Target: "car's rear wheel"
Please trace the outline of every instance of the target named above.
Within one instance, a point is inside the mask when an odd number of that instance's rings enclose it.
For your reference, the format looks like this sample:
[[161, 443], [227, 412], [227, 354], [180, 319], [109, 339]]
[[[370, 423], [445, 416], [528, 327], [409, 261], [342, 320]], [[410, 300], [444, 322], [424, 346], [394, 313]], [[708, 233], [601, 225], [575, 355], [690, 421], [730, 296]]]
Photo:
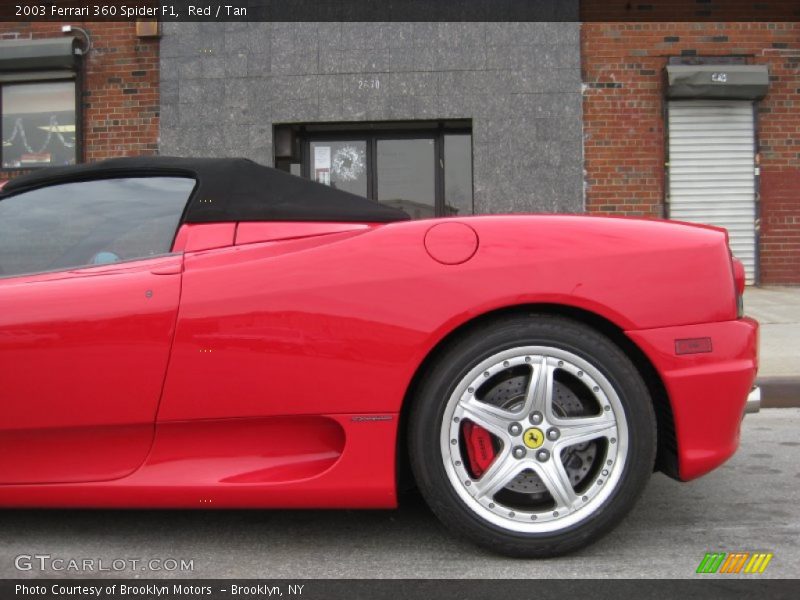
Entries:
[[548, 314], [501, 318], [471, 331], [451, 343], [420, 382], [410, 417], [409, 452], [416, 481], [433, 511], [451, 528], [486, 547], [508, 555], [532, 557], [559, 555], [592, 542], [613, 527], [630, 509], [648, 481], [655, 458], [656, 431], [654, 412], [647, 388], [633, 363], [610, 339], [580, 322]]

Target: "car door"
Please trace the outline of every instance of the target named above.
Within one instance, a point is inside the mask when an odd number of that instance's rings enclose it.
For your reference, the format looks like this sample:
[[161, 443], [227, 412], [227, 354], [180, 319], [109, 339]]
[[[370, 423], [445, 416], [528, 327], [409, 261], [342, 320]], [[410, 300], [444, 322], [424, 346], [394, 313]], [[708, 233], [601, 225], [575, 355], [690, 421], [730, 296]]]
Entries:
[[173, 177], [130, 177], [66, 183], [27, 191], [0, 199], [0, 484], [18, 484], [112, 480], [133, 472], [145, 459], [153, 439], [155, 417], [165, 375], [177, 313], [181, 283], [182, 255], [169, 254], [179, 221], [195, 183], [192, 179]]

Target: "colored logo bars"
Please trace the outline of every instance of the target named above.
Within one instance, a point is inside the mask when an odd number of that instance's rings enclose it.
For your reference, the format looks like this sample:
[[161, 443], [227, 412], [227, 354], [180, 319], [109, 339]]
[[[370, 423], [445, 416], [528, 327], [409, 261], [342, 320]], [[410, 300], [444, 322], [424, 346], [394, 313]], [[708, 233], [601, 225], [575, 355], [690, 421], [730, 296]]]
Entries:
[[717, 553], [706, 553], [704, 557], [697, 568], [696, 573], [704, 574], [715, 573], [722, 574], [757, 573], [759, 574], [764, 572], [773, 557], [773, 553], [762, 553], [736, 552], [728, 554], [722, 552]]

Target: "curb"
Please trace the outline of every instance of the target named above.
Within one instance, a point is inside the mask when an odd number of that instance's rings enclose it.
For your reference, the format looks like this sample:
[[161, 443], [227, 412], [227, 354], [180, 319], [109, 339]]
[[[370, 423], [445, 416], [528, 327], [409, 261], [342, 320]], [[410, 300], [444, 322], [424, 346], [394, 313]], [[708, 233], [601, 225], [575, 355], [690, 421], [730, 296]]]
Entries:
[[761, 408], [779, 408], [800, 407], [800, 376], [786, 376], [784, 377], [768, 377], [758, 378], [756, 383], [761, 389]]

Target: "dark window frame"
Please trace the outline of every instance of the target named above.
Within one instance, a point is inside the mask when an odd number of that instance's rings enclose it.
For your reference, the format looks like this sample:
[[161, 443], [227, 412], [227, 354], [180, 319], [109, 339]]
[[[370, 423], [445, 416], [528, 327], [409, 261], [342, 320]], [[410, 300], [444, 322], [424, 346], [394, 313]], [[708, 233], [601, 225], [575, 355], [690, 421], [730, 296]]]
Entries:
[[[6, 86], [52, 83], [70, 81], [74, 83], [75, 108], [75, 165], [84, 162], [83, 152], [84, 148], [83, 116], [82, 95], [83, 78], [79, 69], [66, 76], [34, 78], [21, 78], [17, 80], [0, 81], [0, 120], [3, 116], [2, 110], [3, 90]], [[3, 167], [3, 149], [0, 144], [0, 173], [16, 173], [22, 171], [29, 171], [61, 165], [38, 165], [14, 167]]]
[[[471, 121], [467, 124], [460, 120], [455, 125], [452, 121], [383, 123], [379, 122], [355, 124], [349, 123], [332, 123], [294, 126], [299, 148], [299, 159], [302, 177], [311, 178], [311, 146], [312, 142], [339, 141], [366, 141], [367, 198], [377, 200], [378, 181], [377, 154], [378, 140], [432, 139], [434, 143], [434, 188], [434, 212], [436, 217], [448, 216], [445, 209], [445, 180], [444, 175], [446, 162], [445, 149], [445, 135], [470, 135], [471, 201], [470, 214], [474, 214], [474, 141]], [[286, 157], [275, 161], [286, 162]]]

